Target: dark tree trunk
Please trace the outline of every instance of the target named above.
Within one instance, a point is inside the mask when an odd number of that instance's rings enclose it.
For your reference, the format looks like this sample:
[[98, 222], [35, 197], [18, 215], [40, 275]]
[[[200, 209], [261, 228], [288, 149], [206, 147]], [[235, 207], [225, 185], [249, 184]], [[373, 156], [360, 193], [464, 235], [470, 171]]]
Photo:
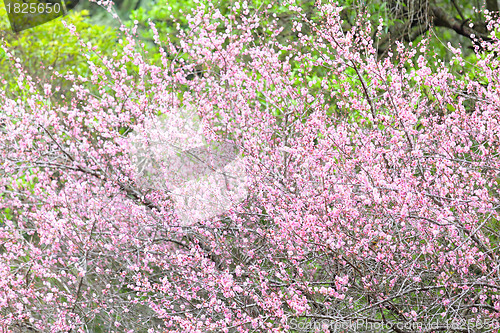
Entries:
[[486, 0], [486, 7], [489, 11], [493, 11], [497, 12], [499, 11], [498, 2], [497, 0]]

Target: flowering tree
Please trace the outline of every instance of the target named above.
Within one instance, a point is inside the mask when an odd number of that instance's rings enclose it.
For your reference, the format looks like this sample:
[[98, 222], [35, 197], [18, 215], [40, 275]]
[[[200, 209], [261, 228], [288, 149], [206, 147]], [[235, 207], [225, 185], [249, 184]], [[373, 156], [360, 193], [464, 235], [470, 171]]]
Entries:
[[[317, 4], [318, 20], [310, 21], [306, 16], [292, 26], [299, 39], [285, 44], [275, 42], [281, 30], [266, 9], [250, 11], [246, 2], [235, 4], [226, 17], [210, 2], [202, 4], [189, 17], [191, 32], [182, 36], [180, 48], [155, 35], [163, 65], [152, 65], [131, 31], [124, 29], [124, 53], [90, 64], [88, 77], [64, 75], [73, 84], [68, 96], [46, 82], [43, 89], [10, 57], [21, 91], [16, 100], [0, 93], [1, 202], [0, 251], [0, 323], [5, 331], [70, 332], [181, 332], [294, 332], [309, 326], [309, 331], [334, 331], [337, 324], [351, 322], [380, 325], [377, 331], [400, 332], [468, 331], [462, 323], [449, 327], [448, 322], [482, 323], [500, 318], [498, 232], [499, 122], [497, 39], [495, 34], [466, 74], [458, 71], [465, 64], [458, 49], [451, 64], [434, 59], [424, 40], [413, 47], [398, 46], [398, 52], [378, 61], [369, 26], [362, 16], [350, 31], [343, 31], [339, 16], [341, 9], [334, 3]], [[191, 143], [184, 150], [202, 145], [238, 148], [240, 158], [202, 164], [223, 174], [228, 160], [237, 161], [245, 169], [246, 183], [233, 186], [233, 193], [247, 193], [230, 208], [186, 221], [176, 209], [175, 188], [180, 188], [171, 163], [151, 163], [166, 185], [154, 187], [139, 167], [138, 152], [149, 151], [151, 160], [165, 161], [163, 151], [144, 144], [150, 130], [183, 109], [196, 110], [203, 142], [180, 127], [168, 127], [169, 137], [186, 139]], [[300, 18], [302, 9], [289, 2], [287, 7]], [[82, 55], [97, 51], [81, 41]], [[494, 332], [492, 325], [481, 330]]]

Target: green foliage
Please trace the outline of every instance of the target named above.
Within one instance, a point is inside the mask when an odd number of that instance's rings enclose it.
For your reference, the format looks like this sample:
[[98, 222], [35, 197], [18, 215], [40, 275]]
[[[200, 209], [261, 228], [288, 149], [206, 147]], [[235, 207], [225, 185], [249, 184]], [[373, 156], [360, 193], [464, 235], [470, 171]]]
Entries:
[[[208, 9], [211, 4], [220, 11], [222, 15], [228, 17], [234, 6], [240, 8], [235, 13], [234, 22], [239, 22], [241, 19], [240, 15], [244, 12], [244, 3], [246, 3], [250, 13], [255, 12], [268, 12], [268, 18], [261, 17], [259, 35], [264, 39], [269, 38], [271, 34], [269, 27], [271, 22], [278, 20], [285, 31], [278, 37], [277, 41], [281, 41], [288, 42], [292, 39], [296, 40], [296, 36], [291, 34], [292, 22], [300, 19], [297, 15], [275, 0], [253, 0], [247, 1], [225, 0], [211, 1], [203, 0], [199, 1], [187, 0], [175, 1], [171, 0], [154, 3], [151, 7], [139, 8], [130, 14], [130, 21], [138, 20], [139, 24], [139, 31], [142, 38], [149, 41], [149, 46], [155, 47], [152, 42], [153, 40], [153, 35], [149, 27], [148, 21], [151, 20], [155, 25], [158, 30], [161, 42], [168, 39], [175, 43], [179, 41], [178, 35], [179, 31], [190, 32], [187, 16], [191, 14], [193, 9], [201, 5]], [[301, 7], [306, 16], [310, 18], [314, 17], [315, 8], [314, 1], [310, 0], [301, 0]]]
[[[7, 50], [13, 53], [13, 57], [9, 59], [0, 52], [0, 71], [5, 82], [3, 86], [15, 96], [19, 94], [19, 87], [16, 81], [17, 73], [13, 66], [17, 57], [20, 63], [31, 77], [39, 80], [40, 84], [49, 82], [54, 86], [60, 86], [62, 91], [69, 89], [65, 78], [57, 78], [50, 76], [53, 71], [63, 74], [72, 73], [76, 76], [80, 75], [85, 76], [89, 71], [88, 60], [99, 62], [102, 56], [110, 57], [113, 51], [117, 49], [117, 33], [109, 27], [87, 23], [85, 19], [88, 12], [71, 11], [68, 16], [60, 18], [28, 30], [23, 31], [17, 34], [11, 31], [9, 25], [4, 7], [0, 5], [0, 29], [5, 31], [2, 43]], [[101, 53], [89, 52], [90, 60], [81, 51], [81, 47], [76, 37], [63, 25], [62, 20], [66, 21], [68, 25], [74, 25], [82, 41], [86, 43], [91, 43]]]
[[177, 43], [178, 39], [176, 36], [178, 31], [177, 27], [186, 32], [189, 28], [186, 17], [197, 4], [190, 0], [183, 0], [177, 1], [167, 0], [154, 4], [151, 9], [144, 8], [140, 8], [134, 11], [130, 15], [130, 19], [139, 21], [139, 30], [142, 37], [146, 40], [150, 41], [149, 45], [152, 46], [153, 34], [149, 27], [148, 21], [151, 20], [156, 25], [162, 40], [166, 40], [168, 36], [173, 41]]

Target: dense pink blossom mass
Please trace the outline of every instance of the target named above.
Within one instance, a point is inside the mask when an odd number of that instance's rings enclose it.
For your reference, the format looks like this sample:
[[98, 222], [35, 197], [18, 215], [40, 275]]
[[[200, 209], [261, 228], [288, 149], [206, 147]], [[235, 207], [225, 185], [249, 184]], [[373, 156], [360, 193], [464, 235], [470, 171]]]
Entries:
[[[454, 320], [470, 323], [489, 323], [483, 331], [493, 332], [500, 316], [499, 188], [500, 96], [498, 41], [494, 36], [474, 65], [474, 75], [460, 75], [452, 70], [466, 62], [458, 49], [450, 65], [429, 55], [426, 39], [378, 60], [369, 24], [361, 19], [352, 31], [343, 31], [336, 3], [317, 4], [322, 18], [308, 22], [308, 34], [300, 24], [292, 25], [298, 39], [278, 43], [279, 28], [274, 20], [261, 25], [266, 9], [258, 15], [248, 12], [244, 1], [236, 21], [236, 6], [224, 15], [212, 5], [202, 6], [189, 16], [191, 32], [180, 36], [180, 45], [155, 36], [162, 60], [154, 63], [131, 31], [123, 28], [124, 54], [89, 64], [89, 76], [65, 75], [72, 84], [66, 91], [28, 76], [18, 61], [6, 53], [25, 93], [21, 97], [0, 91], [0, 210], [0, 326], [3, 332], [298, 332], [300, 324], [311, 332], [333, 332], [335, 323], [362, 322], [385, 325], [379, 332], [453, 332], [444, 325]], [[247, 196], [222, 213], [184, 223], [171, 196], [174, 186], [150, 187], [138, 172], [136, 155], [128, 136], [187, 106], [200, 118], [200, 132], [208, 142], [232, 142], [239, 149], [246, 176]], [[82, 53], [96, 52], [88, 42], [81, 41]], [[300, 18], [302, 8], [286, 4]]]

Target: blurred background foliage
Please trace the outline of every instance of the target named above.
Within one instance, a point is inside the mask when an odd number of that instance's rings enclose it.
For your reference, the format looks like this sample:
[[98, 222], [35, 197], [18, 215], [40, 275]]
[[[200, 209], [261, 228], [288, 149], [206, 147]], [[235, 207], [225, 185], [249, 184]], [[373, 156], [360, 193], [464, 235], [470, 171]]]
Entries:
[[19, 95], [19, 89], [23, 90], [17, 83], [17, 71], [14, 66], [16, 57], [29, 75], [33, 78], [42, 86], [46, 83], [61, 87], [61, 92], [69, 89], [68, 82], [62, 77], [58, 77], [51, 74], [54, 70], [63, 75], [72, 73], [76, 76], [86, 76], [89, 71], [88, 61], [98, 62], [101, 57], [106, 56], [110, 57], [117, 48], [117, 35], [114, 29], [104, 25], [95, 24], [87, 20], [89, 13], [85, 10], [70, 11], [69, 15], [64, 18], [67, 23], [75, 25], [82, 41], [96, 46], [100, 53], [90, 51], [88, 60], [81, 51], [81, 47], [77, 39], [62, 23], [61, 18], [52, 21], [28, 30], [17, 33], [11, 32], [4, 6], [0, 6], [0, 29], [3, 34], [3, 44], [13, 54], [12, 58], [3, 57], [0, 61], [0, 69], [3, 88], [14, 96]]

